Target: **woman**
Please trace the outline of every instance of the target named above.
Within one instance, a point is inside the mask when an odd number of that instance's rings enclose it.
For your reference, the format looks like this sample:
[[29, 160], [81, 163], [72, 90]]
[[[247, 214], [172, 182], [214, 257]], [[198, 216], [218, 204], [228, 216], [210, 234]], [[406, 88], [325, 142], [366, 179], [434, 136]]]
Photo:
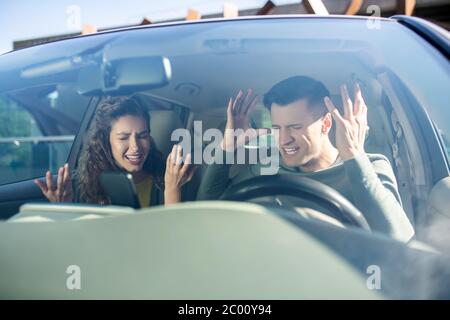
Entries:
[[94, 123], [86, 138], [76, 174], [77, 188], [74, 196], [72, 189], [72, 183], [68, 163], [59, 169], [56, 188], [52, 188], [52, 176], [50, 171], [46, 172], [45, 182], [35, 180], [35, 182], [50, 202], [80, 202], [96, 204], [110, 204], [109, 200], [104, 193], [100, 184], [100, 173], [108, 171], [114, 171], [130, 173], [133, 178], [141, 207], [162, 204], [170, 204], [180, 202], [181, 196], [181, 187], [192, 178], [194, 171], [190, 166], [191, 158], [190, 153], [182, 163], [182, 151], [180, 146], [174, 146], [171, 153], [165, 162], [161, 152], [157, 148], [150, 134], [150, 116], [145, 108], [132, 99], [120, 98], [109, 98], [101, 102], [97, 108]]

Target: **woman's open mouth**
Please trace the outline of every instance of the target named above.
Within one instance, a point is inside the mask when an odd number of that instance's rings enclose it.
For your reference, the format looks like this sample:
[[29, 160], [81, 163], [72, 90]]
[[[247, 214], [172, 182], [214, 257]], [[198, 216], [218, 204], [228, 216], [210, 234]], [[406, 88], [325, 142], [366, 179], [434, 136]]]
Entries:
[[127, 161], [128, 162], [132, 165], [139, 165], [144, 161], [144, 157], [143, 154], [135, 154], [131, 155], [126, 155], [124, 156]]

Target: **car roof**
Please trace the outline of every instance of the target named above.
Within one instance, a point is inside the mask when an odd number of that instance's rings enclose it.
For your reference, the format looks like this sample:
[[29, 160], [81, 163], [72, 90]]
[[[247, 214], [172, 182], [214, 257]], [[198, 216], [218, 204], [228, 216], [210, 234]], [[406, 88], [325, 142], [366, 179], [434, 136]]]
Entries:
[[[133, 29], [151, 28], [160, 27], [180, 25], [197, 24], [219, 22], [228, 22], [250, 20], [261, 20], [284, 19], [325, 19], [329, 20], [333, 19], [344, 20], [360, 20], [379, 19], [383, 21], [396, 21], [393, 19], [389, 18], [366, 16], [333, 15], [324, 15], [302, 14], [289, 14], [284, 15], [275, 15], [253, 16], [242, 16], [230, 18], [211, 18], [196, 20], [187, 20], [171, 21], [152, 24], [124, 27], [115, 28], [115, 29], [106, 30], [96, 33], [106, 33], [118, 31], [123, 31]], [[91, 34], [87, 35], [79, 35], [84, 36], [94, 35], [96, 34]]]

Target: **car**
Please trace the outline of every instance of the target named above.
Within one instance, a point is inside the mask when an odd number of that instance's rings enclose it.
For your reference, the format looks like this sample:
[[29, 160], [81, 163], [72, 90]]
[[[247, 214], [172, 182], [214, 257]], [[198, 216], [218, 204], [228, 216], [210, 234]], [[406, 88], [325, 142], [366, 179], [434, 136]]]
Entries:
[[[315, 299], [450, 299], [449, 237], [450, 173], [450, 37], [447, 31], [418, 18], [403, 16], [387, 18], [335, 16], [288, 15], [176, 22], [113, 30], [51, 42], [0, 55], [0, 218], [0, 298], [53, 299]], [[306, 75], [322, 81], [330, 91], [332, 100], [339, 106], [339, 85], [359, 83], [368, 107], [369, 134], [365, 143], [366, 152], [383, 154], [392, 164], [404, 209], [417, 235], [406, 243], [369, 229], [363, 215], [334, 190], [316, 182], [278, 175], [260, 176], [236, 187], [220, 200], [198, 201], [197, 196], [206, 164], [200, 160], [195, 177], [183, 188], [183, 203], [138, 209], [125, 206], [75, 203], [49, 203], [33, 181], [67, 162], [72, 170], [77, 168], [85, 134], [90, 127], [98, 104], [106, 96], [132, 97], [148, 108], [151, 118], [151, 135], [165, 156], [178, 141], [174, 134], [180, 128], [189, 133], [195, 146], [205, 151], [213, 140], [202, 132], [225, 127], [227, 102], [241, 89], [251, 88], [261, 97], [276, 82], [294, 75]], [[254, 127], [271, 127], [269, 112], [259, 102], [252, 116]], [[275, 205], [278, 194], [305, 199], [301, 208]], [[249, 141], [245, 149], [247, 153], [273, 144], [270, 134], [267, 139]], [[327, 210], [335, 213], [334, 219], [328, 219]], [[233, 175], [243, 166], [235, 165]]]

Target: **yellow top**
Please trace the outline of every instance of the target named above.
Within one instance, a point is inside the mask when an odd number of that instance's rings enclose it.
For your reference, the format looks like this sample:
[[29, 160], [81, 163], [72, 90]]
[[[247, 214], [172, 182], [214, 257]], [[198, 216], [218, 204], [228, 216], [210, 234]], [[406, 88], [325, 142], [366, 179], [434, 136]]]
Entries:
[[137, 194], [141, 207], [149, 207], [150, 205], [151, 194], [152, 184], [152, 178], [150, 175], [149, 177], [144, 179], [143, 181], [138, 184], [135, 184]]

